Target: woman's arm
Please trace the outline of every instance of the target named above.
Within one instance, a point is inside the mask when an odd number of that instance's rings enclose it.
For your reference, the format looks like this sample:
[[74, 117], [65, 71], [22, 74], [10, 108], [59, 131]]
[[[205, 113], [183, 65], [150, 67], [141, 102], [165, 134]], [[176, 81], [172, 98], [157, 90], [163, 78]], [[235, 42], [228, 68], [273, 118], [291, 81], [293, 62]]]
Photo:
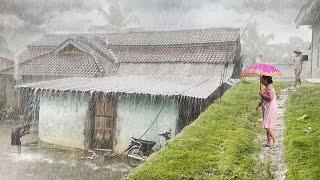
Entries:
[[261, 97], [270, 101], [274, 99], [274, 97], [269, 95], [265, 93], [259, 92], [261, 93], [259, 93]]
[[265, 91], [267, 92], [260, 91], [259, 94], [261, 97], [265, 99], [270, 101], [274, 99], [274, 90], [271, 88], [269, 88]]
[[31, 134], [30, 133], [28, 130], [22, 129], [21, 129], [20, 133], [20, 137], [21, 137], [27, 134]]

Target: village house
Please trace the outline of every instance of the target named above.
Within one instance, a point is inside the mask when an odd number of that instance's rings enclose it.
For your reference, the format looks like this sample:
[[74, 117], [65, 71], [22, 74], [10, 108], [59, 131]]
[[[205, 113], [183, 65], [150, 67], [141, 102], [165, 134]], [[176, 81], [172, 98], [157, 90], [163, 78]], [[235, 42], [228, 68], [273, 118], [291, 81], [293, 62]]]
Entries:
[[127, 145], [130, 136], [139, 137], [145, 133], [144, 139], [156, 141], [159, 147], [163, 141], [157, 134], [170, 131], [174, 135], [184, 127], [192, 122], [202, 111], [231, 86], [233, 78], [239, 78], [241, 67], [240, 51], [241, 51], [239, 30], [228, 28], [212, 28], [197, 30], [138, 32], [104, 34], [96, 35], [47, 35], [33, 43], [28, 47], [45, 47], [50, 50], [41, 55], [21, 62], [18, 70], [14, 71], [13, 67], [1, 72], [7, 75], [17, 72], [21, 83], [16, 86], [23, 96], [20, 102], [24, 108], [23, 112], [36, 112], [33, 119], [39, 123], [39, 137], [41, 141], [64, 146], [83, 149], [94, 148], [110, 149], [120, 153]]
[[2, 57], [0, 57], [0, 70], [6, 69], [8, 67], [14, 64], [14, 62], [6, 58]]
[[158, 76], [122, 75], [117, 75], [108, 77], [94, 78], [71, 78], [24, 84], [17, 86], [21, 89], [25, 91], [31, 90], [39, 95], [39, 137], [43, 142], [82, 149], [94, 148], [105, 149], [111, 149], [119, 154], [128, 146], [130, 136], [138, 138], [145, 134], [142, 138], [144, 139], [156, 141], [158, 146], [163, 144], [164, 139], [158, 136], [158, 133], [171, 132], [173, 136], [177, 133], [184, 127], [189, 124], [205, 109], [226, 90], [231, 87], [232, 81], [227, 81], [219, 85], [220, 77], [196, 76], [189, 77], [183, 76], [162, 75]]
[[314, 78], [320, 78], [320, 17], [320, 1], [318, 0], [312, 0], [314, 1], [310, 1], [303, 6], [300, 11], [297, 17], [296, 18], [296, 23], [297, 27], [301, 26], [302, 25], [308, 25], [312, 27], [312, 40], [311, 51], [312, 49], [311, 58], [311, 77]]
[[[13, 79], [12, 77], [8, 79], [7, 78], [3, 78], [3, 75], [0, 75], [0, 83], [1, 81], [0, 88], [0, 96], [4, 102], [5, 104], [8, 100], [9, 102], [9, 97], [13, 97], [11, 95], [7, 95], [7, 91], [12, 91], [13, 84], [12, 86]], [[0, 57], [0, 72], [5, 69], [9, 67], [14, 65], [14, 62], [6, 58], [2, 57]]]

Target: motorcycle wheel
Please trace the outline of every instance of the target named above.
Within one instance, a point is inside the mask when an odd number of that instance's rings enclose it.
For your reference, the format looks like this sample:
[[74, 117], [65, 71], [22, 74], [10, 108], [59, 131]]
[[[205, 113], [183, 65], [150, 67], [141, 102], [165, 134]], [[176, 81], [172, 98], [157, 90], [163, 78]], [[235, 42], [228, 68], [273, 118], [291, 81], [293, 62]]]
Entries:
[[139, 165], [143, 162], [144, 157], [143, 156], [143, 152], [138, 148], [140, 147], [134, 147], [130, 149], [127, 156], [128, 163], [132, 166], [135, 167]]

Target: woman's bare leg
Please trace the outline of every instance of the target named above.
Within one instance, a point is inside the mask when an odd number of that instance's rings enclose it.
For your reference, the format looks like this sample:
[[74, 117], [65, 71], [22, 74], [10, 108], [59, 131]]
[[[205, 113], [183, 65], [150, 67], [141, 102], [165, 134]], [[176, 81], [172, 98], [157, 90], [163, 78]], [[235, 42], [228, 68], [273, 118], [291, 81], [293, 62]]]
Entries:
[[266, 128], [267, 141], [267, 145], [270, 146], [272, 145], [272, 140], [270, 135], [267, 129]]
[[270, 136], [270, 137], [272, 141], [272, 145], [276, 145], [276, 140], [275, 135], [273, 131], [274, 130], [270, 128], [266, 128], [267, 131]]

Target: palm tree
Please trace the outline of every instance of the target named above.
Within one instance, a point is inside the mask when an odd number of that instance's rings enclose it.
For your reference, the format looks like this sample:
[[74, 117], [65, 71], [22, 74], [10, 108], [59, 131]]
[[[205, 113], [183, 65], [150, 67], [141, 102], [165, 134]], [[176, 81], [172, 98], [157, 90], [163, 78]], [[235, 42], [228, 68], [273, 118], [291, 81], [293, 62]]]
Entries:
[[252, 63], [254, 63], [256, 58], [264, 52], [266, 48], [268, 48], [270, 42], [273, 38], [273, 34], [267, 34], [259, 33], [257, 30], [257, 23], [255, 22], [248, 26], [243, 35], [242, 40], [242, 48], [244, 53], [248, 56], [249, 60]]
[[120, 32], [133, 30], [138, 31], [142, 30], [142, 28], [132, 27], [130, 29], [130, 26], [140, 23], [138, 18], [128, 11], [126, 11], [120, 7], [120, 5], [116, 2], [109, 7], [108, 11], [102, 10], [104, 9], [99, 9], [99, 12], [104, 16], [105, 20], [105, 25], [101, 26], [93, 26], [89, 28], [90, 31], [99, 32]]

